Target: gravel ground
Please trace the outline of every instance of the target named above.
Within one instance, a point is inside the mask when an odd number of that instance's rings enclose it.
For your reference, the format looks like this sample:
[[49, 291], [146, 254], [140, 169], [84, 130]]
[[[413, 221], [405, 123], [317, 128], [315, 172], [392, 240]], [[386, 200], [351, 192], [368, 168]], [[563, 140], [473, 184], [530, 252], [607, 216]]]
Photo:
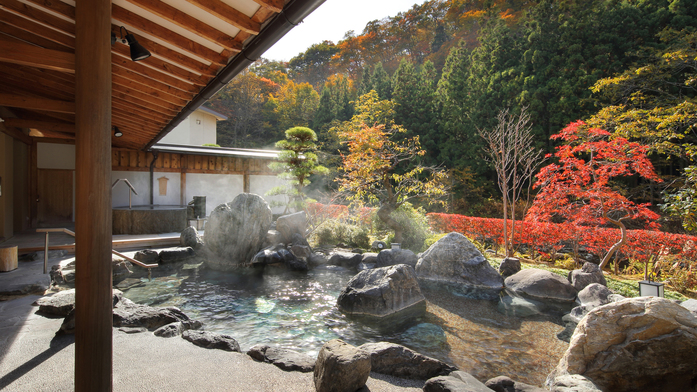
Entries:
[[[180, 338], [159, 338], [150, 333], [127, 334], [113, 329], [113, 390], [117, 392], [176, 391], [233, 391], [275, 392], [314, 391], [312, 373], [286, 372], [268, 364], [256, 362], [244, 354], [200, 348]], [[57, 392], [74, 390], [74, 337], [70, 335], [54, 336], [63, 319], [52, 319], [35, 314], [37, 307], [30, 306], [39, 296], [28, 296], [0, 302], [0, 391], [46, 391]], [[373, 373], [367, 383], [368, 391], [422, 391], [423, 381], [405, 380]]]

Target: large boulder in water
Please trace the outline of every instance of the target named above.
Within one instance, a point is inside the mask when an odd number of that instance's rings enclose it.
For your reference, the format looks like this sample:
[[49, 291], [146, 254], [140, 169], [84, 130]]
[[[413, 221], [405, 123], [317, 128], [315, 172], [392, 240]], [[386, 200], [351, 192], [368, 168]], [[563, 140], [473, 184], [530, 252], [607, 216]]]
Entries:
[[204, 239], [206, 254], [206, 265], [212, 269], [222, 271], [228, 271], [249, 263], [261, 249], [272, 221], [272, 212], [267, 202], [260, 195], [242, 193], [231, 202], [217, 206], [212, 212], [208, 220], [204, 234]]
[[362, 316], [383, 317], [407, 310], [417, 311], [421, 308], [425, 309], [425, 298], [421, 293], [414, 269], [408, 265], [401, 264], [393, 266], [371, 269], [362, 271], [353, 277], [339, 296], [337, 302], [339, 309], [346, 314]]
[[539, 269], [526, 269], [519, 272], [506, 278], [505, 283], [507, 289], [510, 293], [531, 299], [545, 302], [572, 303], [576, 298], [577, 294], [576, 290], [569, 281], [558, 275], [548, 271]]
[[440, 239], [421, 255], [415, 269], [420, 282], [438, 287], [446, 285], [460, 293], [469, 296], [494, 299], [503, 288], [504, 279], [488, 262], [477, 248], [462, 234], [453, 232]]
[[418, 261], [417, 255], [412, 251], [408, 249], [384, 249], [379, 252], [377, 256], [376, 263], [376, 267], [383, 267], [401, 264], [411, 265], [409, 266], [415, 267]]
[[594, 308], [580, 321], [571, 339], [569, 347], [555, 370], [547, 380], [551, 383], [559, 376], [570, 374], [579, 374], [591, 380], [600, 390], [617, 392], [632, 391], [695, 391], [697, 379], [696, 353], [697, 349], [697, 317], [681, 306], [663, 298], [641, 297], [627, 299]]
[[279, 217], [276, 222], [276, 230], [280, 233], [282, 242], [287, 244], [292, 242], [294, 234], [298, 234], [301, 238], [305, 238], [307, 227], [307, 219], [304, 210], [299, 212]]

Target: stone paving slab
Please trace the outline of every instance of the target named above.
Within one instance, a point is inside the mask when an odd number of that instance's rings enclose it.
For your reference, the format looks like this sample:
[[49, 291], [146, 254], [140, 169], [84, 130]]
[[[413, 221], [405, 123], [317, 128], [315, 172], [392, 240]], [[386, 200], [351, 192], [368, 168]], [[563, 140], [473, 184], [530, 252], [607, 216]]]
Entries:
[[[312, 373], [286, 372], [272, 365], [255, 361], [245, 354], [200, 348], [180, 338], [159, 338], [148, 332], [133, 334], [127, 334], [113, 329], [113, 380], [115, 392], [143, 392], [152, 391], [189, 392], [193, 390], [217, 391], [290, 392], [314, 392]], [[9, 392], [38, 391], [74, 391], [74, 335], [55, 335], [63, 319], [58, 318], [48, 318], [35, 313], [38, 308], [31, 305], [40, 296], [27, 296], [13, 300], [0, 302], [0, 390]], [[421, 391], [423, 381], [405, 380], [373, 373], [367, 384], [369, 392]]]

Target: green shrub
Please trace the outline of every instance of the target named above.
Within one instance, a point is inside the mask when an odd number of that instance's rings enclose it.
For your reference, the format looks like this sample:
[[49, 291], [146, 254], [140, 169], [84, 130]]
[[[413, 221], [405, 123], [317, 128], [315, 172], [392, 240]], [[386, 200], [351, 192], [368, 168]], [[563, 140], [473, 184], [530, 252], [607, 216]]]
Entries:
[[424, 243], [421, 249], [422, 252], [425, 251], [439, 240], [448, 234], [449, 233], [436, 233], [428, 236], [424, 242]]
[[352, 247], [356, 247], [366, 249], [370, 247], [369, 231], [367, 228], [351, 224], [338, 220], [331, 219], [326, 221], [311, 234], [310, 241], [313, 245], [336, 245], [340, 243], [345, 244]]
[[[390, 215], [391, 217], [401, 225], [403, 229], [403, 236], [401, 246], [403, 248], [409, 249], [415, 252], [421, 252], [426, 240], [431, 234], [428, 222], [426, 218], [425, 212], [421, 207], [415, 208], [409, 203], [405, 203]], [[390, 243], [394, 241], [394, 234], [384, 222], [382, 222], [375, 214], [373, 222], [374, 226], [379, 233], [383, 232], [387, 234], [387, 242]]]

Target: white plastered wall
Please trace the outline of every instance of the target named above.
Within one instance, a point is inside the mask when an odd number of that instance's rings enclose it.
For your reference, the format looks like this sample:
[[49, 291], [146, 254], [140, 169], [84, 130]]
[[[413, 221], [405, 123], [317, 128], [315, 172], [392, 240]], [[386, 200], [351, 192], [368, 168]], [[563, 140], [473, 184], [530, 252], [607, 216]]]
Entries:
[[[153, 203], [156, 205], [180, 205], [181, 179], [180, 173], [164, 172], [160, 172], [154, 171], [153, 182]], [[149, 184], [150, 176], [150, 172], [116, 171], [112, 171], [112, 184], [119, 179], [126, 179], [131, 183], [138, 194], [131, 194], [131, 206], [150, 205], [150, 189]], [[129, 195], [130, 189], [122, 180], [112, 190], [112, 207], [123, 207], [129, 205]], [[158, 178], [167, 177], [167, 182], [166, 195], [160, 195]]]
[[243, 175], [186, 173], [186, 199], [187, 203], [192, 201], [194, 196], [206, 196], [206, 216], [210, 216], [210, 214], [218, 205], [230, 202], [239, 194], [243, 192]]
[[[265, 196], [265, 193], [272, 188], [283, 184], [285, 181], [280, 180], [277, 176], [271, 175], [254, 175], [250, 177], [250, 193], [261, 195], [266, 200], [271, 204], [273, 201], [286, 202], [286, 197], [281, 195], [275, 196]], [[285, 207], [272, 207], [272, 212], [276, 214], [284, 213]]]
[[216, 129], [216, 117], [203, 111], [197, 110], [183, 121], [162, 139], [158, 143], [167, 144], [188, 145], [199, 146], [206, 144], [217, 144]]

